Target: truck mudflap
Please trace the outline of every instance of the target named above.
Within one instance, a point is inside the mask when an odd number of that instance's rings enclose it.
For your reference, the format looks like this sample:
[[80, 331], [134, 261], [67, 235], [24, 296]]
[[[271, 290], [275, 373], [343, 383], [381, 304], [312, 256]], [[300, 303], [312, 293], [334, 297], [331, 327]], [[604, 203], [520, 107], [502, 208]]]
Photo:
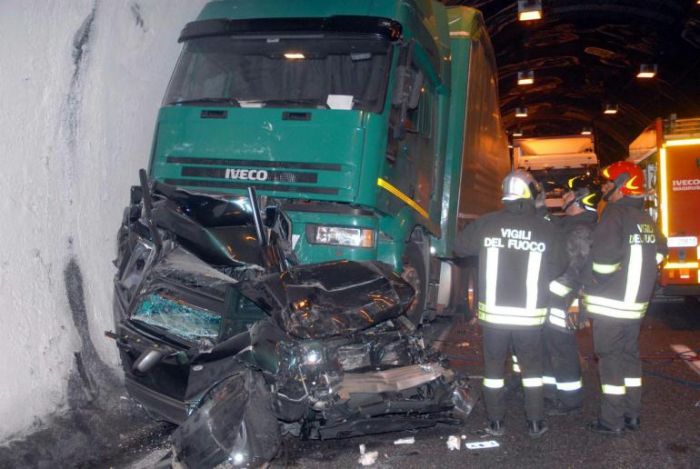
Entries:
[[[280, 434], [317, 439], [339, 438], [429, 427], [442, 422], [460, 424], [475, 405], [467, 383], [448, 367], [445, 358], [425, 341], [422, 330], [408, 319], [405, 312], [416, 294], [411, 286], [384, 264], [373, 261], [339, 261], [306, 265], [296, 264], [289, 247], [284, 213], [275, 212], [265, 232], [253, 191], [248, 205], [160, 186], [153, 193], [146, 183], [142, 184], [143, 197], [136, 197], [127, 211], [120, 234], [119, 265], [115, 283], [119, 322], [117, 332], [109, 335], [117, 341], [129, 390], [146, 408], [181, 426], [173, 435], [174, 458], [187, 467], [213, 467], [221, 463], [236, 467], [257, 467], [274, 458], [280, 446]], [[251, 207], [253, 216], [237, 213], [244, 205]], [[221, 219], [213, 215], [231, 211]]]

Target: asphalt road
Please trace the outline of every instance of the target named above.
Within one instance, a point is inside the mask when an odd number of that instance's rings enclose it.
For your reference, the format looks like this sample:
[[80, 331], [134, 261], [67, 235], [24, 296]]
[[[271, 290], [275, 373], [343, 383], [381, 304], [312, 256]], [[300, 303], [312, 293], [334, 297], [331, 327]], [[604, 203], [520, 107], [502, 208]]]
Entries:
[[[479, 401], [465, 427], [444, 426], [428, 430], [396, 433], [332, 441], [286, 441], [281, 455], [272, 463], [272, 467], [334, 468], [341, 467], [359, 467], [359, 445], [364, 443], [367, 452], [378, 451], [378, 458], [372, 467], [381, 468], [522, 467], [528, 467], [700, 468], [700, 377], [682, 361], [674, 358], [668, 345], [676, 343], [684, 344], [695, 350], [700, 349], [700, 305], [654, 305], [644, 321], [640, 338], [644, 372], [643, 391], [642, 430], [619, 437], [597, 435], [585, 430], [586, 424], [597, 417], [599, 385], [590, 329], [579, 330], [578, 337], [584, 373], [585, 405], [581, 415], [549, 418], [550, 431], [537, 441], [527, 437], [521, 395], [516, 389], [509, 393], [505, 436], [498, 438], [481, 438], [474, 433], [486, 424], [483, 402]], [[477, 326], [459, 322], [453, 326], [442, 344], [444, 352], [453, 357], [452, 365], [474, 376], [481, 376], [480, 334]], [[152, 466], [167, 450], [167, 443], [155, 441], [156, 450], [110, 462], [109, 466], [127, 469], [140, 469]], [[449, 451], [446, 444], [449, 435], [458, 435], [463, 443], [495, 439], [500, 446], [485, 449]], [[394, 440], [411, 436], [415, 437], [415, 444], [396, 446]], [[473, 379], [473, 393], [480, 394], [480, 380]]]

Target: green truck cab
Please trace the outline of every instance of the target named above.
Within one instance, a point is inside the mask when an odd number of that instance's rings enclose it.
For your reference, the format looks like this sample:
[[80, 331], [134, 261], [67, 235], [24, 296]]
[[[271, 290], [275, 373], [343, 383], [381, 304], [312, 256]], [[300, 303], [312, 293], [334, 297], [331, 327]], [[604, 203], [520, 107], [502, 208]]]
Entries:
[[466, 7], [446, 7], [432, 0], [308, 0], [300, 3], [277, 0], [216, 0], [206, 5], [196, 21], [187, 24], [179, 37], [184, 46], [159, 112], [149, 168], [150, 178], [193, 191], [223, 193], [242, 198], [251, 185], [266, 203], [282, 207], [291, 221], [293, 249], [302, 264], [341, 259], [384, 261], [403, 276], [419, 291], [409, 316], [418, 322], [442, 310], [453, 311], [472, 300], [474, 268], [453, 261], [453, 248], [459, 224], [499, 207], [500, 181], [510, 167], [506, 138], [500, 122], [495, 60], [480, 12]]

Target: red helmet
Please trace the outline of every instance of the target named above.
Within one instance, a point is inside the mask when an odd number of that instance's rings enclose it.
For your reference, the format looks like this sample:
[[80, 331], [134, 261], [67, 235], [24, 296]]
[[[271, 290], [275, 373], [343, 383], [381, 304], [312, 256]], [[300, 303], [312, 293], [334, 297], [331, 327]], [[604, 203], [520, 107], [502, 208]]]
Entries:
[[[615, 185], [615, 189], [620, 188], [620, 191], [624, 196], [639, 197], [643, 196], [645, 192], [644, 185], [644, 175], [642, 169], [635, 164], [627, 161], [618, 161], [608, 166], [602, 170], [602, 175]], [[614, 189], [605, 195], [607, 196], [615, 190]]]

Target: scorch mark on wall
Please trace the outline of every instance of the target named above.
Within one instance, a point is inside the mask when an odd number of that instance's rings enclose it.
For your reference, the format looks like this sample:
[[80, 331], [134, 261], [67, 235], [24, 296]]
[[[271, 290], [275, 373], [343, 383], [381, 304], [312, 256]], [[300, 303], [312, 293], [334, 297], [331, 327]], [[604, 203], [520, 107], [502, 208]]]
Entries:
[[136, 25], [144, 31], [146, 30], [144, 21], [141, 12], [141, 8], [139, 2], [132, 2], [130, 6], [130, 10], [135, 20]]
[[81, 77], [86, 64], [89, 42], [90, 41], [97, 9], [97, 2], [95, 2], [91, 10], [74, 35], [73, 39], [72, 48], [73, 72], [66, 100], [65, 110], [66, 140], [71, 154], [69, 160], [75, 159], [79, 121], [80, 107], [82, 100], [82, 94]]
[[76, 258], [71, 256], [63, 272], [67, 298], [72, 316], [73, 322], [81, 341], [81, 348], [75, 355], [76, 369], [72, 374], [69, 380], [69, 403], [77, 405], [85, 400], [92, 401], [99, 396], [99, 391], [102, 386], [107, 386], [107, 389], [116, 389], [117, 378], [112, 370], [103, 362], [95, 348], [90, 333], [84, 293], [84, 287], [82, 273]]

